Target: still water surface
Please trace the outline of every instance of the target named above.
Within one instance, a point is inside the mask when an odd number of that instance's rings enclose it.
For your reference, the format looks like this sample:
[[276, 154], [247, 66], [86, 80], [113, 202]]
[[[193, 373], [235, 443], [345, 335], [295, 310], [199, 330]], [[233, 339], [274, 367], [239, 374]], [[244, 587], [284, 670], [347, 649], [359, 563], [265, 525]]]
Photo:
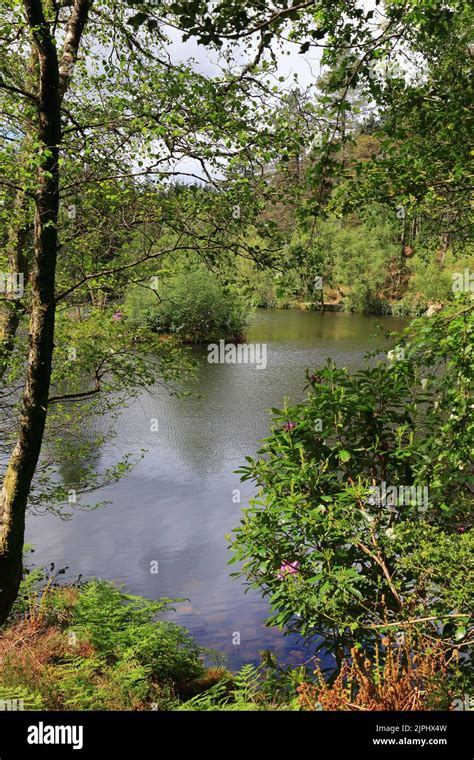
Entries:
[[[244, 593], [244, 581], [229, 578], [229, 552], [225, 536], [239, 523], [240, 512], [252, 490], [252, 484], [241, 483], [234, 471], [258, 448], [258, 441], [269, 433], [269, 408], [281, 405], [285, 396], [293, 403], [304, 397], [305, 369], [319, 367], [330, 357], [338, 364], [353, 369], [362, 367], [366, 352], [385, 345], [384, 332], [403, 329], [404, 321], [399, 318], [280, 310], [259, 310], [253, 318], [246, 342], [267, 343], [267, 367], [208, 364], [206, 347], [194, 349], [201, 366], [193, 388], [202, 398], [172, 398], [160, 385], [132, 400], [119, 416], [116, 438], [100, 451], [100, 466], [105, 468], [125, 454], [148, 450], [135, 469], [116, 484], [97, 491], [94, 500], [113, 502], [94, 512], [77, 511], [68, 523], [52, 515], [28, 518], [27, 541], [36, 545], [35, 565], [53, 562], [59, 567], [69, 566], [69, 575], [112, 579], [133, 592], [150, 598], [183, 596], [190, 601], [180, 603], [171, 619], [189, 628], [200, 645], [222, 652], [231, 668], [258, 661], [260, 649], [274, 649], [283, 664], [297, 664], [308, 656], [298, 638], [264, 627], [268, 604], [253, 592]], [[159, 432], [150, 432], [150, 419], [157, 418]], [[241, 646], [232, 645], [233, 632], [240, 632]], [[150, 562], [158, 561], [159, 574], [150, 574]], [[241, 503], [233, 503], [234, 489], [240, 489]]]

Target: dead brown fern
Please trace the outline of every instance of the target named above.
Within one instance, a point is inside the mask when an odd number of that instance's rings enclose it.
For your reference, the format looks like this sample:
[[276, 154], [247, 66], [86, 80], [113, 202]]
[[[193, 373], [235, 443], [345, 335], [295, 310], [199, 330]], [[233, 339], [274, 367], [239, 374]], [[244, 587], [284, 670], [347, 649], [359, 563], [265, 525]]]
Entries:
[[373, 654], [369, 657], [354, 647], [344, 661], [336, 678], [330, 684], [324, 677], [319, 666], [315, 671], [316, 683], [303, 683], [298, 688], [300, 706], [307, 710], [344, 711], [406, 711], [447, 709], [453, 696], [449, 694], [448, 673], [451, 659], [456, 658], [456, 653], [448, 659], [444, 648], [437, 642], [421, 647], [406, 636], [401, 644], [388, 639], [376, 644]]

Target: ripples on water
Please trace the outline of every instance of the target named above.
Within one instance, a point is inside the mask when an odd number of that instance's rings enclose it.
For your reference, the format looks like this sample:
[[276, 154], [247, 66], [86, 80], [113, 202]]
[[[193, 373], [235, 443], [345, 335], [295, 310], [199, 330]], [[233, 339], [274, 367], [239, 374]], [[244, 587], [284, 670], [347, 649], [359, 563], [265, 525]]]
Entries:
[[[55, 562], [57, 567], [69, 566], [71, 574], [107, 578], [124, 584], [127, 590], [153, 599], [162, 596], [187, 598], [170, 618], [189, 628], [200, 645], [223, 652], [231, 668], [259, 660], [259, 650], [270, 648], [277, 652], [282, 663], [295, 665], [311, 655], [296, 636], [286, 636], [264, 626], [268, 605], [255, 592], [244, 593], [243, 581], [230, 579], [228, 561], [230, 555], [225, 537], [239, 522], [240, 512], [252, 490], [251, 484], [241, 482], [234, 472], [258, 447], [258, 441], [269, 432], [268, 408], [281, 405], [284, 397], [296, 402], [304, 396], [305, 369], [323, 365], [329, 356], [338, 364], [353, 369], [363, 366], [364, 353], [384, 344], [383, 332], [402, 329], [404, 322], [398, 318], [276, 310], [256, 312], [246, 342], [267, 343], [267, 368], [258, 370], [252, 365], [208, 365], [206, 347], [194, 349], [201, 366], [193, 389], [204, 397], [180, 399], [170, 396], [159, 386], [131, 401], [118, 418], [116, 438], [100, 452], [100, 466], [108, 467], [123, 455], [147, 448], [147, 455], [132, 472], [117, 483], [95, 493], [95, 501], [110, 500], [110, 505], [91, 513], [78, 511], [68, 523], [50, 515], [28, 519], [27, 541], [36, 547], [35, 564]], [[233, 489], [241, 489], [241, 503], [232, 503]], [[159, 432], [150, 432], [150, 419], [158, 418]], [[159, 562], [159, 574], [150, 574], [150, 561]], [[233, 632], [240, 632], [241, 646], [232, 645]], [[97, 427], [108, 422], [97, 419]]]

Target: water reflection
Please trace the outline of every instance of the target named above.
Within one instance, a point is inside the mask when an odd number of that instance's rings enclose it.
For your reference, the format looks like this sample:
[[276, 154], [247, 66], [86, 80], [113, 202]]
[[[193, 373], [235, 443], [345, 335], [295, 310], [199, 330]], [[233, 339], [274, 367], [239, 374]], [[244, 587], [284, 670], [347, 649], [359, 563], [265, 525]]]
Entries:
[[[364, 353], [384, 344], [383, 331], [401, 329], [402, 319], [289, 311], [259, 311], [252, 322], [247, 341], [268, 343], [267, 369], [258, 369], [251, 365], [208, 365], [204, 346], [195, 350], [201, 366], [193, 388], [204, 397], [181, 399], [169, 396], [159, 385], [129, 402], [117, 421], [117, 438], [100, 449], [101, 467], [107, 468], [125, 454], [147, 449], [146, 456], [129, 476], [95, 494], [96, 501], [109, 500], [112, 504], [94, 513], [78, 512], [67, 524], [50, 515], [28, 521], [27, 540], [36, 545], [35, 563], [55, 562], [59, 566], [69, 565], [71, 574], [108, 578], [124, 584], [132, 592], [155, 598], [163, 596], [188, 598], [171, 618], [191, 629], [200, 645], [226, 653], [231, 667], [258, 660], [260, 649], [273, 648], [285, 663], [294, 664], [312, 655], [301, 648], [299, 639], [264, 627], [268, 604], [252, 591], [244, 595], [244, 583], [229, 578], [229, 553], [225, 537], [239, 522], [240, 512], [253, 488], [249, 483], [242, 484], [234, 472], [243, 462], [245, 456], [254, 453], [269, 428], [268, 408], [281, 405], [284, 396], [295, 402], [303, 396], [304, 370], [323, 364], [328, 356], [350, 369], [362, 366]], [[108, 428], [110, 420], [97, 419], [95, 433]], [[159, 574], [150, 574], [150, 562], [159, 562]], [[232, 646], [233, 633], [240, 632], [241, 646]], [[240, 489], [241, 504], [233, 502], [233, 489]], [[150, 420], [158, 419], [158, 432], [151, 432]]]

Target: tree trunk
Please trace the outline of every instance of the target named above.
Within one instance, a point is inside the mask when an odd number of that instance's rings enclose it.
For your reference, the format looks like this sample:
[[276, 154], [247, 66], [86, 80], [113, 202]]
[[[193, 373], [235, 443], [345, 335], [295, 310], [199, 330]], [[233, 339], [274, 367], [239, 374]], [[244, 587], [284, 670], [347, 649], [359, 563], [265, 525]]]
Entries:
[[58, 58], [39, 0], [24, 0], [26, 14], [38, 52], [39, 74], [37, 121], [37, 133], [42, 159], [38, 174], [34, 228], [34, 257], [31, 278], [31, 312], [27, 374], [21, 404], [18, 439], [5, 473], [0, 503], [0, 623], [4, 622], [17, 595], [22, 575], [22, 559], [26, 508], [31, 485], [40, 453], [46, 419], [54, 343], [55, 299], [55, 277], [57, 250], [57, 225], [59, 194], [58, 160], [61, 131]]
[[[15, 197], [13, 219], [9, 229], [7, 245], [7, 253], [9, 274], [13, 275], [19, 273], [23, 274], [25, 286], [28, 278], [28, 259], [26, 250], [28, 237], [27, 212], [28, 203], [26, 195], [22, 192], [18, 191]], [[9, 359], [14, 347], [14, 340], [20, 321], [22, 308], [20, 302], [11, 293], [7, 293], [4, 300], [0, 303], [0, 380], [4, 376], [9, 364]]]
[[[9, 226], [6, 244], [9, 274], [23, 274], [25, 290], [27, 285], [29, 264], [27, 247], [29, 235], [32, 226], [30, 217], [31, 211], [31, 202], [25, 191], [17, 190], [14, 197], [12, 217], [9, 221]], [[19, 300], [7, 293], [4, 301], [0, 303], [0, 379], [3, 378], [9, 366], [11, 355], [14, 348], [15, 338], [21, 318], [22, 308]], [[32, 106], [28, 103], [20, 106], [24, 121], [27, 126], [20, 150], [20, 164], [25, 165], [28, 154], [32, 151], [31, 126], [31, 119], [27, 119]], [[29, 90], [33, 90], [38, 71], [38, 61], [36, 48], [32, 44], [26, 79], [26, 83]]]
[[403, 221], [400, 244], [399, 270], [398, 273], [398, 286], [400, 287], [402, 283], [404, 272], [405, 274], [406, 258], [406, 254], [405, 247], [406, 249], [407, 231], [407, 218], [405, 210], [404, 212]]
[[61, 141], [61, 103], [70, 81], [74, 64], [92, 0], [74, 0], [62, 47], [62, 58], [59, 64], [56, 42], [51, 35], [51, 26], [44, 14], [42, 0], [23, 0], [26, 17], [37, 54], [38, 69], [37, 114], [35, 129], [41, 160], [38, 171], [34, 228], [34, 253], [31, 279], [31, 310], [27, 374], [21, 404], [18, 439], [6, 470], [0, 501], [0, 624], [5, 621], [17, 596], [22, 574], [22, 560], [26, 509], [31, 485], [39, 457], [45, 428], [54, 348], [55, 305], [55, 280], [58, 245], [57, 225], [59, 202], [59, 148]]

